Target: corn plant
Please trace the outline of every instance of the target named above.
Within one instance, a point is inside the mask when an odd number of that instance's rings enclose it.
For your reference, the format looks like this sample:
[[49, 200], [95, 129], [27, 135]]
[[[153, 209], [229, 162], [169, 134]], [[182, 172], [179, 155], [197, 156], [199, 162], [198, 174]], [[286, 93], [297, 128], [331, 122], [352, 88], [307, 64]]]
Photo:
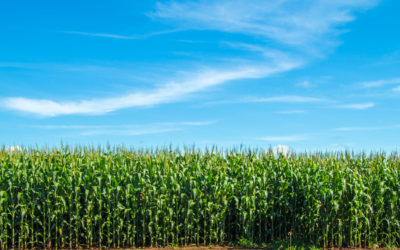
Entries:
[[277, 157], [271, 150], [232, 149], [228, 151], [187, 148], [182, 151], [169, 148], [136, 150], [120, 147], [106, 148], [60, 146], [52, 149], [29, 148], [14, 152], [7, 152], [4, 147], [0, 150], [0, 248], [123, 248], [148, 246], [230, 244], [249, 242], [255, 245], [262, 245], [277, 241], [299, 241], [323, 247], [355, 247], [400, 246], [400, 160], [398, 154], [356, 154], [347, 152], [281, 155]]

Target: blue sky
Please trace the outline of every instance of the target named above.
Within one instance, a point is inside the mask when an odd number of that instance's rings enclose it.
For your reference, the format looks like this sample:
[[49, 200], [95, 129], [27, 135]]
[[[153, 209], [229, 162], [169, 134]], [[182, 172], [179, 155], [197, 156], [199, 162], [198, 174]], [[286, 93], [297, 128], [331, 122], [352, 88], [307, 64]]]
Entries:
[[59, 145], [61, 141], [68, 144], [99, 145], [113, 144], [140, 147], [195, 145], [199, 147], [215, 145], [226, 148], [241, 145], [266, 148], [280, 144], [288, 145], [297, 151], [330, 150], [398, 151], [400, 139], [400, 35], [398, 31], [400, 2], [395, 0], [291, 0], [149, 1], [1, 1], [0, 9], [0, 145], [46, 146]]

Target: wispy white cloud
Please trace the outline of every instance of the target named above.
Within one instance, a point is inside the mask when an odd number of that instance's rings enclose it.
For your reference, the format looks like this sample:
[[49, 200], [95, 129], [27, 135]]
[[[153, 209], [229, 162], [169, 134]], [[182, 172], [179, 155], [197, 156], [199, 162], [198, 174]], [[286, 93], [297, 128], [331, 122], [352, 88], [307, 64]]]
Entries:
[[307, 112], [304, 110], [286, 110], [284, 111], [278, 111], [275, 113], [280, 114], [303, 114]]
[[[287, 61], [294, 60], [295, 56], [291, 53], [288, 53], [278, 49], [274, 49], [270, 47], [258, 45], [250, 44], [249, 43], [235, 42], [223, 41], [222, 44], [233, 48], [250, 51], [257, 53], [262, 56], [266, 58], [270, 59], [274, 61], [284, 60]], [[296, 58], [296, 60], [301, 60], [298, 58]]]
[[189, 94], [203, 90], [230, 81], [240, 79], [265, 77], [275, 73], [283, 72], [292, 69], [298, 65], [290, 62], [281, 62], [277, 65], [269, 66], [259, 66], [238, 68], [234, 70], [219, 71], [211, 70], [204, 71], [191, 76], [184, 80], [177, 82], [172, 81], [158, 88], [147, 91], [139, 92], [113, 98], [96, 99], [77, 101], [71, 101], [63, 102], [44, 99], [36, 99], [20, 97], [16, 97], [6, 98], [1, 101], [1, 105], [6, 108], [18, 111], [30, 113], [42, 116], [52, 116], [78, 114], [95, 115], [102, 114], [125, 108], [132, 107], [149, 106], [181, 100]]
[[392, 89], [392, 90], [396, 92], [400, 92], [400, 86], [398, 86]]
[[287, 157], [289, 154], [291, 150], [289, 146], [285, 145], [278, 145], [274, 147], [273, 146], [272, 151], [276, 158], [277, 157], [281, 155], [284, 155], [282, 156]]
[[368, 103], [362, 103], [350, 104], [346, 104], [337, 106], [338, 108], [351, 109], [362, 110], [374, 107], [375, 105], [375, 104], [371, 102], [366, 102]]
[[322, 102], [329, 102], [330, 100], [322, 98], [313, 97], [301, 96], [291, 95], [289, 96], [277, 96], [273, 97], [255, 98], [250, 98], [246, 99], [246, 102], [256, 102], [254, 103], [262, 102], [266, 102], [295, 103], [303, 103]]
[[72, 31], [63, 31], [63, 33], [79, 35], [86, 36], [101, 37], [105, 38], [122, 39], [126, 39], [124, 40], [131, 39], [138, 39], [138, 37], [134, 36], [120, 35], [116, 34], [102, 33], [92, 33], [88, 32]]
[[[323, 98], [304, 96], [290, 95], [284, 95], [286, 96], [281, 96], [259, 97], [247, 97], [239, 99], [233, 100], [224, 100], [214, 101], [208, 102], [204, 104], [202, 104], [206, 106], [213, 105], [232, 104], [251, 103], [315, 103], [322, 102], [320, 103], [328, 102], [332, 102], [331, 100]], [[304, 113], [304, 111], [302, 110], [293, 110], [291, 111], [287, 111], [275, 112], [278, 113], [286, 114], [293, 113]]]
[[327, 149], [332, 152], [332, 151], [335, 152], [347, 151], [355, 146], [353, 145], [355, 144], [349, 143], [333, 143], [335, 144], [330, 144]]
[[339, 127], [341, 128], [337, 128], [333, 129], [336, 131], [363, 131], [374, 130], [378, 130], [374, 127]]
[[153, 134], [157, 134], [171, 132], [181, 131], [186, 129], [190, 127], [195, 127], [208, 126], [216, 123], [216, 121], [186, 121], [184, 122], [165, 122], [161, 123], [139, 124], [113, 125], [46, 125], [32, 126], [32, 128], [50, 130], [71, 130], [78, 131], [79, 134], [84, 136], [107, 135], [135, 136]]
[[368, 81], [359, 83], [360, 86], [364, 88], [368, 88], [381, 87], [387, 85], [389, 85], [400, 84], [400, 78], [394, 78], [392, 79], [381, 80], [373, 81]]
[[210, 121], [195, 121], [173, 122], [164, 122], [160, 123], [142, 124], [133, 124], [111, 125], [79, 125], [75, 124], [69, 125], [39, 125], [31, 126], [32, 128], [43, 129], [56, 130], [60, 129], [63, 130], [67, 129], [69, 130], [92, 129], [129, 129], [141, 127], [167, 127], [165, 126], [171, 127], [194, 126], [206, 126], [214, 124], [218, 121], [212, 120]]
[[336, 131], [350, 131], [348, 132], [355, 131], [371, 131], [382, 130], [395, 129], [400, 128], [400, 124], [394, 124], [396, 125], [380, 126], [373, 126], [355, 127], [344, 127], [333, 129]]
[[125, 35], [106, 33], [87, 32], [77, 31], [61, 31], [62, 33], [78, 35], [105, 38], [119, 39], [126, 40], [130, 40], [145, 39], [154, 36], [162, 35], [177, 32], [181, 30], [182, 29], [174, 29], [172, 30], [166, 30], [162, 31], [152, 32], [146, 34], [136, 35]]
[[166, 128], [148, 128], [126, 129], [104, 129], [88, 130], [80, 132], [80, 135], [85, 136], [106, 135], [128, 136], [136, 136], [154, 134], [158, 134], [172, 132], [182, 131], [184, 129], [180, 127], [172, 128], [174, 127], [168, 127]]
[[378, 2], [374, 0], [353, 0], [325, 1], [315, 0], [299, 1], [287, 1], [277, 0], [273, 1], [243, 0], [225, 0], [215, 1], [205, 0], [203, 1], [197, 1], [183, 2], [173, 1], [166, 3], [158, 3], [155, 11], [149, 14], [153, 17], [165, 19], [173, 21], [181, 27], [189, 29], [197, 29], [201, 30], [206, 29], [217, 30], [225, 32], [240, 33], [259, 36], [272, 40], [280, 44], [284, 44], [297, 47], [306, 48], [310, 51], [316, 52], [322, 48], [333, 47], [337, 45], [336, 37], [343, 31], [339, 29], [339, 26], [355, 19], [353, 12], [359, 10], [369, 8], [375, 5]]
[[285, 142], [298, 141], [302, 141], [310, 139], [308, 138], [310, 137], [299, 135], [293, 135], [289, 136], [267, 136], [258, 138], [258, 140], [273, 142]]
[[[46, 99], [38, 99], [22, 97], [11, 97], [0, 100], [0, 104], [7, 109], [44, 116], [52, 116], [77, 114], [94, 115], [103, 114], [117, 110], [132, 107], [149, 106], [174, 102], [182, 100], [189, 95], [233, 80], [253, 78], [263, 78], [278, 73], [285, 72], [304, 65], [311, 57], [323, 55], [328, 50], [338, 45], [337, 37], [343, 30], [339, 27], [353, 20], [355, 11], [369, 8], [375, 5], [377, 0], [352, 0], [322, 1], [318, 0], [294, 1], [277, 0], [271, 1], [247, 0], [223, 0], [217, 1], [204, 0], [200, 1], [181, 2], [173, 1], [157, 4], [155, 11], [149, 14], [153, 18], [170, 22], [175, 26], [173, 30], [149, 33], [144, 35], [134, 36], [116, 34], [73, 31], [65, 31], [71, 34], [118, 39], [138, 39], [150, 36], [191, 29], [204, 30], [213, 30], [243, 34], [259, 38], [260, 44], [232, 43], [227, 45], [252, 51], [264, 57], [262, 60], [246, 62], [238, 66], [228, 65], [219, 65], [213, 70], [192, 70], [185, 79], [166, 80], [164, 84], [160, 83], [159, 87], [110, 98], [90, 98], [83, 100], [74, 100], [66, 101]], [[309, 102], [321, 102], [326, 100], [319, 98], [292, 96], [252, 99], [251, 102], [290, 102], [294, 103]]]
[[172, 123], [163, 123], [169, 125], [173, 125], [190, 126], [205, 126], [214, 124], [218, 121], [212, 120], [214, 121], [190, 121], [186, 122]]
[[310, 82], [308, 81], [302, 81], [304, 82], [300, 82], [296, 84], [297, 87], [308, 88], [312, 87], [311, 86]]

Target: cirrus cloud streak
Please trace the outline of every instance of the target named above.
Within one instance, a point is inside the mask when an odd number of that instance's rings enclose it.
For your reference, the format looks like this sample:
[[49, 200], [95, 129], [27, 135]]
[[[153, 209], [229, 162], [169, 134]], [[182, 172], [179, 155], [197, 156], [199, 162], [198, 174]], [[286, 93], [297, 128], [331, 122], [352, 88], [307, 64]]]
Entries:
[[132, 107], [138, 107], [149, 106], [173, 102], [180, 100], [192, 93], [205, 90], [205, 89], [225, 83], [233, 80], [265, 77], [277, 73], [289, 70], [298, 66], [298, 64], [293, 62], [281, 62], [277, 65], [259, 67], [245, 67], [234, 70], [218, 71], [212, 70], [204, 71], [190, 77], [190, 79], [174, 82], [170, 82], [161, 87], [146, 91], [134, 93], [118, 97], [77, 101], [70, 101], [64, 102], [45, 99], [38, 99], [19, 97], [4, 98], [1, 102], [2, 106], [12, 110], [29, 113], [42, 116], [52, 116], [78, 114], [89, 115], [96, 115], [103, 114], [117, 110]]
[[[7, 97], [0, 100], [0, 104], [6, 109], [43, 116], [53, 116], [78, 114], [83, 115], [99, 115], [126, 108], [150, 106], [181, 101], [191, 94], [235, 80], [254, 78], [264, 78], [274, 74], [288, 71], [302, 66], [316, 57], [322, 56], [339, 44], [338, 37], [344, 31], [341, 26], [355, 19], [354, 12], [372, 7], [379, 1], [375, 0], [339, 0], [335, 1], [303, 0], [286, 1], [278, 0], [269, 1], [247, 0], [222, 0], [218, 1], [203, 0], [199, 1], [171, 1], [157, 4], [154, 11], [147, 15], [154, 19], [169, 23], [175, 27], [170, 30], [150, 33], [139, 37], [119, 35], [102, 32], [63, 31], [66, 33], [103, 38], [109, 38], [129, 40], [178, 31], [189, 30], [213, 30], [249, 36], [257, 39], [258, 44], [251, 44], [235, 41], [225, 43], [239, 49], [245, 49], [262, 56], [261, 60], [247, 61], [241, 65], [219, 65], [212, 70], [199, 71], [192, 68], [188, 77], [184, 79], [168, 79], [155, 88], [113, 97], [88, 98], [84, 100], [65, 100], [39, 99], [23, 97]], [[294, 96], [288, 96], [283, 99], [259, 99], [254, 102], [316, 102], [324, 100], [309, 98], [304, 99]], [[183, 69], [176, 69], [177, 73]]]

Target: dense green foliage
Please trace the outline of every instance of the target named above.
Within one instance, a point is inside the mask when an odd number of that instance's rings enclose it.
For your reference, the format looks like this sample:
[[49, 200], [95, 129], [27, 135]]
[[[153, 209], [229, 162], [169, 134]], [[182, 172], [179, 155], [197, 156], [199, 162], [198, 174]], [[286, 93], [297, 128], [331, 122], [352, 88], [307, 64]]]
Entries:
[[77, 148], [62, 147], [61, 149], [43, 150], [30, 149], [20, 153], [9, 153], [3, 148], [0, 153], [0, 248], [61, 247], [91, 246], [104, 247], [156, 246], [198, 244], [225, 244], [245, 241], [260, 245], [276, 241], [289, 239], [321, 246], [400, 246], [400, 175], [400, 160], [397, 153], [387, 157], [383, 154], [369, 155], [353, 155], [348, 153], [296, 155], [275, 157], [271, 152], [244, 150], [224, 152], [187, 150], [183, 152], [168, 149], [149, 151], [144, 150]]

